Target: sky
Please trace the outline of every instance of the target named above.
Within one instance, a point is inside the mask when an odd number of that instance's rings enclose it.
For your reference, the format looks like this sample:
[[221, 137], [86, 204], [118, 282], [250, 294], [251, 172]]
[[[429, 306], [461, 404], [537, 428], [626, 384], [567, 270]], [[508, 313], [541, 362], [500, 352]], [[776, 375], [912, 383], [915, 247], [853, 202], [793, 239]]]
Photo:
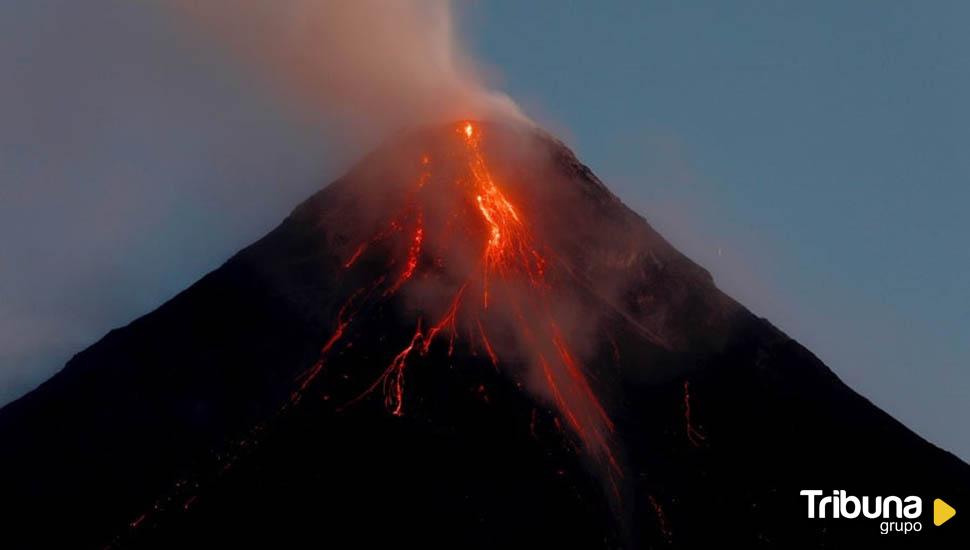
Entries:
[[[966, 32], [970, 5], [958, 2], [527, 2], [494, 0], [459, 3], [459, 33], [495, 82], [540, 123], [563, 138], [616, 193], [686, 254], [711, 271], [719, 287], [811, 349], [848, 384], [930, 441], [969, 460], [970, 322], [970, 181], [970, 36]], [[57, 371], [72, 354], [157, 306], [276, 225], [299, 201], [343, 172], [355, 154], [257, 80], [184, 32], [158, 4], [116, 0], [14, 0], [0, 4], [0, 75], [0, 274], [0, 404], [18, 397]]]

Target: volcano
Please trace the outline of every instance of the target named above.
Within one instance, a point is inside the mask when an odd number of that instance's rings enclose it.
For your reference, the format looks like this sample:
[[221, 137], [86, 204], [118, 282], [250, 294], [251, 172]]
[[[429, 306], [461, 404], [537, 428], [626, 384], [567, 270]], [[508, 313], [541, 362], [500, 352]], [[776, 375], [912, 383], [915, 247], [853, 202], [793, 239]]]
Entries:
[[563, 144], [539, 130], [506, 124], [464, 121], [393, 138], [294, 210], [280, 226], [155, 311], [103, 337], [42, 386], [0, 410], [0, 472], [5, 548], [162, 548], [256, 546], [687, 548], [716, 546], [806, 548], [902, 543], [941, 548], [967, 534], [958, 519], [938, 528], [925, 521], [919, 534], [879, 534], [878, 520], [808, 520], [802, 489], [844, 490], [853, 495], [919, 495], [928, 509], [934, 497], [967, 509], [970, 466], [916, 435], [849, 388], [809, 351], [717, 289], [710, 274], [677, 251], [614, 195]]

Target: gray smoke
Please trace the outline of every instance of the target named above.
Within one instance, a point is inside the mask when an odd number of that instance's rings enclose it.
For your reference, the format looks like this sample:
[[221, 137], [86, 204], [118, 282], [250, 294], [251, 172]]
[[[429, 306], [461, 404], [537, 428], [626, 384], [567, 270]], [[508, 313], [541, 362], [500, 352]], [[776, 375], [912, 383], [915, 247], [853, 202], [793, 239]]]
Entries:
[[523, 117], [510, 97], [488, 89], [480, 70], [456, 38], [452, 5], [446, 0], [387, 1], [383, 0], [283, 0], [275, 2], [260, 0], [212, 0], [204, 2], [177, 0], [181, 13], [187, 15], [192, 27], [219, 41], [305, 109], [324, 117], [330, 123], [346, 124], [349, 129], [377, 135], [409, 126], [470, 118]]

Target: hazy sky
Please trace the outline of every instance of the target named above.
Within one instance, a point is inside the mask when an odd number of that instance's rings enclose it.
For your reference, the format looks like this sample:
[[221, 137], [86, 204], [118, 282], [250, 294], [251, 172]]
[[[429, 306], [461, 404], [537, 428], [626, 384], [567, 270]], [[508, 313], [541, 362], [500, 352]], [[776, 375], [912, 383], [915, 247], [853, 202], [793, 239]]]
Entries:
[[[527, 112], [564, 138], [607, 184], [687, 254], [712, 271], [720, 287], [809, 347], [854, 388], [933, 442], [970, 459], [970, 432], [962, 426], [970, 416], [970, 215], [970, 106], [970, 5], [959, 2], [795, 2], [791, 3], [491, 1], [463, 4], [460, 30], [472, 49]], [[118, 0], [11, 0], [0, 4], [0, 75], [0, 322], [0, 403], [26, 392], [103, 334], [152, 309], [278, 223], [297, 202], [346, 168], [349, 154], [240, 69], [175, 29], [168, 14], [147, 4]]]

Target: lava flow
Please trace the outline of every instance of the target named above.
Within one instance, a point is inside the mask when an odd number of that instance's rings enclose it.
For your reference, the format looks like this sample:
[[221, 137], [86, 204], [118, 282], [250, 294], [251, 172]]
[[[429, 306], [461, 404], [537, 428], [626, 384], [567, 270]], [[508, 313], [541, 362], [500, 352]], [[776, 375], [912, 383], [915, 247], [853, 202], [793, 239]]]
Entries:
[[693, 424], [691, 416], [691, 402], [689, 381], [685, 380], [683, 385], [684, 393], [684, 406], [685, 430], [688, 440], [693, 447], [701, 447], [703, 442], [706, 438]]
[[[493, 179], [481, 142], [481, 129], [468, 121], [455, 127], [458, 176], [432, 177], [433, 160], [427, 153], [420, 156], [417, 183], [408, 189], [401, 209], [373, 237], [355, 246], [342, 265], [345, 270], [353, 269], [381, 242], [393, 251], [392, 237], [400, 232], [407, 235], [406, 245], [399, 246], [405, 257], [389, 261], [386, 271], [372, 287], [383, 288], [381, 293], [359, 291], [349, 298], [337, 316], [336, 327], [321, 352], [320, 360], [303, 375], [293, 401], [297, 401], [322, 370], [331, 351], [352, 329], [353, 313], [376, 294], [387, 300], [411, 285], [437, 276], [452, 295], [445, 310], [433, 313], [434, 307], [424, 303], [412, 336], [373, 383], [341, 410], [381, 388], [386, 408], [395, 416], [405, 413], [405, 375], [410, 363], [429, 353], [439, 336], [447, 335], [447, 353], [452, 356], [460, 333], [469, 334], [468, 348], [482, 351], [497, 370], [502, 365], [490, 331], [497, 324], [511, 329], [526, 363], [536, 368], [534, 379], [541, 380], [540, 392], [573, 432], [585, 450], [603, 466], [615, 495], [619, 497], [618, 483], [623, 474], [612, 445], [613, 424], [564, 333], [551, 312], [556, 296], [554, 286], [546, 276], [549, 253], [538, 241], [523, 212]], [[472, 258], [471, 262], [452, 261], [451, 246], [462, 246], [461, 253]], [[451, 277], [440, 276], [443, 268]], [[463, 271], [457, 266], [471, 264]], [[435, 220], [448, 220], [437, 225]]]

